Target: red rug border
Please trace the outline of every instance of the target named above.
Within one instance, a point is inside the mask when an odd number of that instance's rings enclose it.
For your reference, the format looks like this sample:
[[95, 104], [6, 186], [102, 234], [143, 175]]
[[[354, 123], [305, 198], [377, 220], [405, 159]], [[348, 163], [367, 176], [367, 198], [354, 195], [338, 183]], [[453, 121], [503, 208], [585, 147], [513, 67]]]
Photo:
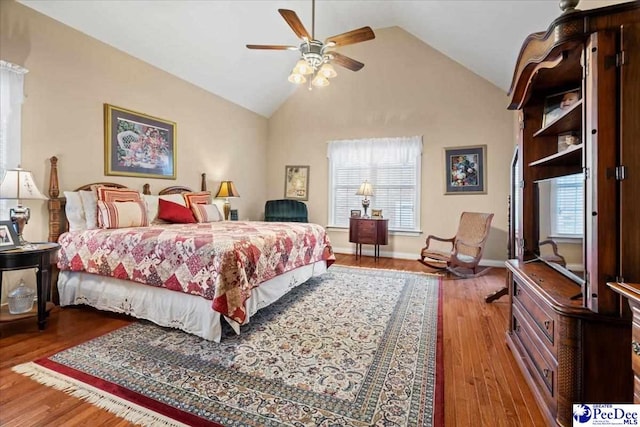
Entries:
[[[125, 400], [182, 423], [189, 425], [220, 427], [225, 427], [217, 422], [210, 421], [185, 411], [181, 410], [120, 386], [66, 366], [50, 360], [47, 358], [42, 358], [34, 361], [34, 363], [51, 370], [79, 381], [83, 383]], [[107, 408], [103, 410], [110, 412]], [[117, 414], [113, 415], [120, 418]]]

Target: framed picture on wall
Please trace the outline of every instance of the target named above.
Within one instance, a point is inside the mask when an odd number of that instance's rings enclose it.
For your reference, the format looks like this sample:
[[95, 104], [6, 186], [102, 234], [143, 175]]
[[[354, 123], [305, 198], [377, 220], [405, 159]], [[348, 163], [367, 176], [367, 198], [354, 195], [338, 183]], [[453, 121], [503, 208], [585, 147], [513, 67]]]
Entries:
[[12, 221], [0, 221], [0, 251], [2, 251], [16, 248], [19, 244], [18, 237]]
[[445, 159], [445, 195], [458, 194], [486, 194], [486, 145], [480, 145], [478, 146], [452, 147], [444, 149]]
[[176, 179], [176, 123], [129, 110], [105, 104], [104, 109], [105, 143], [105, 175], [111, 175], [171, 179]]
[[310, 166], [288, 165], [285, 168], [285, 192], [284, 199], [308, 200], [309, 174]]

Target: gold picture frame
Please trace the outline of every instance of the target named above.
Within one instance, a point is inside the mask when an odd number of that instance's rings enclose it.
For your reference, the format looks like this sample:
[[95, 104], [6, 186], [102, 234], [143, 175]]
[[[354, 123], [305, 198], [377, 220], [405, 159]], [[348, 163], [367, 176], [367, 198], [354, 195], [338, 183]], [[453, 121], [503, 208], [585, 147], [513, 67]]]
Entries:
[[285, 190], [284, 199], [292, 199], [306, 201], [308, 200], [309, 176], [310, 166], [292, 165], [287, 165], [285, 168]]
[[104, 104], [105, 148], [105, 175], [171, 179], [176, 179], [176, 158], [177, 154], [176, 145], [177, 126], [175, 122], [166, 120], [107, 104]]
[[372, 209], [371, 214], [371, 218], [374, 219], [382, 219], [383, 217], [382, 213], [382, 209]]

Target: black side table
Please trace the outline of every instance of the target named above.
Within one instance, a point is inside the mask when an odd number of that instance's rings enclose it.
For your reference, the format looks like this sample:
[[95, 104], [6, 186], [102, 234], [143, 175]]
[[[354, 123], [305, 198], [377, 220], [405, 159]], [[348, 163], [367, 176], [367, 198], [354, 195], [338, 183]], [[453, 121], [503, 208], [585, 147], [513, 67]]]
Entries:
[[[51, 277], [50, 273], [51, 265], [55, 260], [55, 254], [59, 248], [59, 244], [44, 242], [42, 243], [31, 243], [26, 246], [5, 251], [0, 251], [0, 294], [2, 290], [2, 272], [6, 271], [36, 268], [37, 290], [37, 312], [38, 326], [41, 331], [46, 327], [46, 318], [48, 314], [48, 310], [53, 307], [53, 303], [49, 302], [51, 293]], [[13, 321], [33, 316], [37, 313], [33, 311], [22, 314], [10, 314], [7, 307], [3, 307], [0, 311], [0, 322]]]

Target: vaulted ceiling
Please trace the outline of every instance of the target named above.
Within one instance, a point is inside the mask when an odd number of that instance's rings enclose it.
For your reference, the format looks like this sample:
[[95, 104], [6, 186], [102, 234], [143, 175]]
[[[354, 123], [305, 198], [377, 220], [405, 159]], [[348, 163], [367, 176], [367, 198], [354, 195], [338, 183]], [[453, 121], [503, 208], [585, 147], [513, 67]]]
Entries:
[[[297, 87], [286, 80], [299, 55], [296, 51], [263, 51], [247, 50], [245, 44], [270, 44], [299, 45], [299, 40], [277, 11], [281, 8], [294, 10], [311, 33], [312, 0], [181, 0], [18, 0], [23, 4], [99, 40], [215, 94], [268, 118]], [[557, 0], [412, 0], [317, 0], [315, 16], [315, 33], [318, 40], [367, 25], [374, 29], [395, 26], [399, 26], [446, 55], [506, 91], [510, 83], [511, 73], [523, 40], [530, 33], [544, 30], [561, 13]], [[623, 2], [616, 0], [583, 0], [578, 8], [586, 9]], [[393, 63], [381, 56], [367, 63], [364, 67], [394, 67]], [[345, 69], [337, 68], [338, 73], [352, 73]]]

